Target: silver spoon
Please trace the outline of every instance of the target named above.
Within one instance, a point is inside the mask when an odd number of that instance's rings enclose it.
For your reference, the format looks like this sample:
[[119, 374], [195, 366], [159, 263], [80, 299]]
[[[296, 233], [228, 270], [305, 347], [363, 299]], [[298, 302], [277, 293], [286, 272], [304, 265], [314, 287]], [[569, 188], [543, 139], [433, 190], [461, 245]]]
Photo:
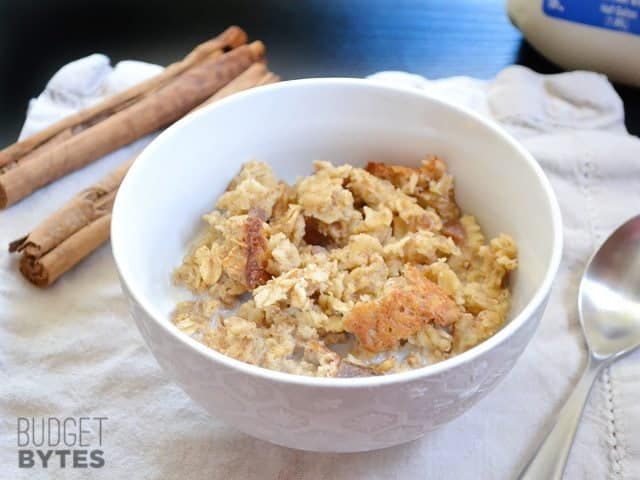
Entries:
[[640, 346], [640, 215], [629, 220], [612, 233], [590, 260], [580, 282], [578, 304], [580, 321], [588, 348], [588, 362], [582, 377], [557, 417], [555, 424], [517, 478], [524, 480], [561, 480], [579, 421], [593, 384], [603, 369], [614, 361]]

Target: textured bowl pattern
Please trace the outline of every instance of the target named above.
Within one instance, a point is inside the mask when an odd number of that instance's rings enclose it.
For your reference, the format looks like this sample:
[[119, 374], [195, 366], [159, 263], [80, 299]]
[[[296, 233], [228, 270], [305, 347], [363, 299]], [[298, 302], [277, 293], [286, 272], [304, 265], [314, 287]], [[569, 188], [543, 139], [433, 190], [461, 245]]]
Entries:
[[[412, 440], [464, 413], [497, 385], [512, 367], [532, 337], [542, 315], [561, 256], [562, 244], [559, 208], [548, 181], [533, 158], [499, 128], [463, 110], [415, 92], [397, 90], [361, 80], [317, 79], [289, 82], [245, 92], [194, 113], [166, 130], [138, 157], [119, 190], [112, 219], [112, 245], [123, 288], [136, 323], [151, 351], [169, 376], [209, 412], [250, 435], [288, 447], [318, 451], [363, 451], [386, 447]], [[456, 193], [462, 209], [473, 213], [490, 237], [502, 231], [511, 234], [518, 244], [520, 266], [513, 276], [513, 305], [507, 325], [493, 337], [461, 355], [426, 368], [388, 376], [351, 379], [307, 378], [269, 371], [225, 357], [179, 332], [169, 321], [170, 311], [185, 294], [169, 283], [170, 273], [179, 263], [205, 214], [246, 159], [256, 158], [268, 162], [278, 176], [289, 181], [310, 172], [313, 159], [362, 165], [368, 160], [415, 164], [428, 152], [445, 157], [456, 180]]]

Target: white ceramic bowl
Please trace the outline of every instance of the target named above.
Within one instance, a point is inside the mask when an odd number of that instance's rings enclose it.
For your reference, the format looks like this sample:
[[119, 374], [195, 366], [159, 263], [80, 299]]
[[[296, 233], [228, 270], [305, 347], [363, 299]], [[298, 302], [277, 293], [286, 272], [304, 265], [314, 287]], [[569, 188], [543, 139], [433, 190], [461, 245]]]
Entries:
[[[120, 188], [112, 215], [112, 245], [123, 288], [139, 330], [162, 368], [197, 402], [209, 412], [250, 435], [287, 447], [319, 451], [362, 451], [376, 449], [410, 441], [462, 414], [498, 384], [515, 362], [531, 338], [542, 315], [561, 256], [561, 219], [555, 195], [542, 171], [531, 156], [500, 129], [473, 114], [424, 95], [354, 79], [313, 79], [282, 83], [239, 94], [186, 117], [160, 135], [138, 158]], [[209, 211], [243, 162], [254, 158], [268, 162], [279, 176], [289, 181], [312, 172], [312, 160], [321, 159], [362, 166], [368, 161], [385, 161], [417, 166], [426, 153], [435, 153], [446, 159], [455, 177], [457, 198], [464, 211], [475, 214], [489, 235], [505, 232], [513, 235], [519, 247], [519, 268], [513, 279], [513, 305], [508, 324], [491, 339], [459, 356], [418, 370], [381, 377], [345, 379], [310, 378], [270, 371], [234, 360], [202, 345], [177, 330], [168, 320], [176, 301], [187, 296], [170, 283], [170, 273], [179, 264], [193, 236], [201, 227], [201, 215]]]

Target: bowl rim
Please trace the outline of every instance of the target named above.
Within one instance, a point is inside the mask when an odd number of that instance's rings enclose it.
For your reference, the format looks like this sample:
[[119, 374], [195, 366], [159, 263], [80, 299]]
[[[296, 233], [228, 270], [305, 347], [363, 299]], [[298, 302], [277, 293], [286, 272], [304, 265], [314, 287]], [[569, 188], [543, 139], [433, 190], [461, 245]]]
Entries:
[[[496, 123], [483, 117], [466, 107], [449, 103], [419, 90], [385, 84], [375, 80], [354, 78], [328, 77], [285, 81], [240, 92], [187, 115], [159, 134], [139, 155], [122, 182], [114, 203], [111, 226], [111, 242], [113, 255], [122, 284], [148, 317], [158, 324], [173, 340], [182, 344], [214, 362], [241, 373], [265, 380], [312, 387], [335, 388], [367, 388], [403, 383], [436, 375], [463, 365], [477, 358], [506, 341], [525, 325], [537, 309], [541, 307], [550, 291], [561, 261], [563, 244], [561, 211], [556, 196], [548, 179], [540, 166], [527, 150]], [[120, 254], [125, 240], [126, 226], [120, 223], [120, 213], [124, 208], [121, 192], [127, 190], [136, 172], [165, 140], [200, 117], [229, 103], [240, 102], [249, 97], [268, 94], [273, 91], [314, 86], [324, 86], [358, 88], [398, 93], [412, 97], [417, 101], [425, 101], [435, 103], [444, 108], [452, 109], [489, 129], [494, 135], [514, 148], [533, 172], [542, 186], [551, 216], [553, 230], [552, 251], [544, 277], [533, 295], [517, 316], [491, 337], [463, 353], [437, 363], [413, 370], [388, 375], [352, 378], [312, 377], [276, 371], [242, 362], [206, 346], [182, 332], [167, 319], [141, 294]]]

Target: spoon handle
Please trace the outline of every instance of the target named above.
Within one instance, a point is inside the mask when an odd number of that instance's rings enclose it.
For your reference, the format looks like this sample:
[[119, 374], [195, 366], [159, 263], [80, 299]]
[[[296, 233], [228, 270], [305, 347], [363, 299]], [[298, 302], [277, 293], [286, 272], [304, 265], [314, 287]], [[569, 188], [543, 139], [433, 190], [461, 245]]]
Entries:
[[583, 410], [594, 382], [603, 368], [608, 362], [604, 360], [596, 359], [590, 355], [587, 366], [580, 380], [572, 393], [557, 416], [555, 424], [534, 453], [531, 459], [518, 476], [518, 480], [561, 480], [563, 475], [567, 460]]

